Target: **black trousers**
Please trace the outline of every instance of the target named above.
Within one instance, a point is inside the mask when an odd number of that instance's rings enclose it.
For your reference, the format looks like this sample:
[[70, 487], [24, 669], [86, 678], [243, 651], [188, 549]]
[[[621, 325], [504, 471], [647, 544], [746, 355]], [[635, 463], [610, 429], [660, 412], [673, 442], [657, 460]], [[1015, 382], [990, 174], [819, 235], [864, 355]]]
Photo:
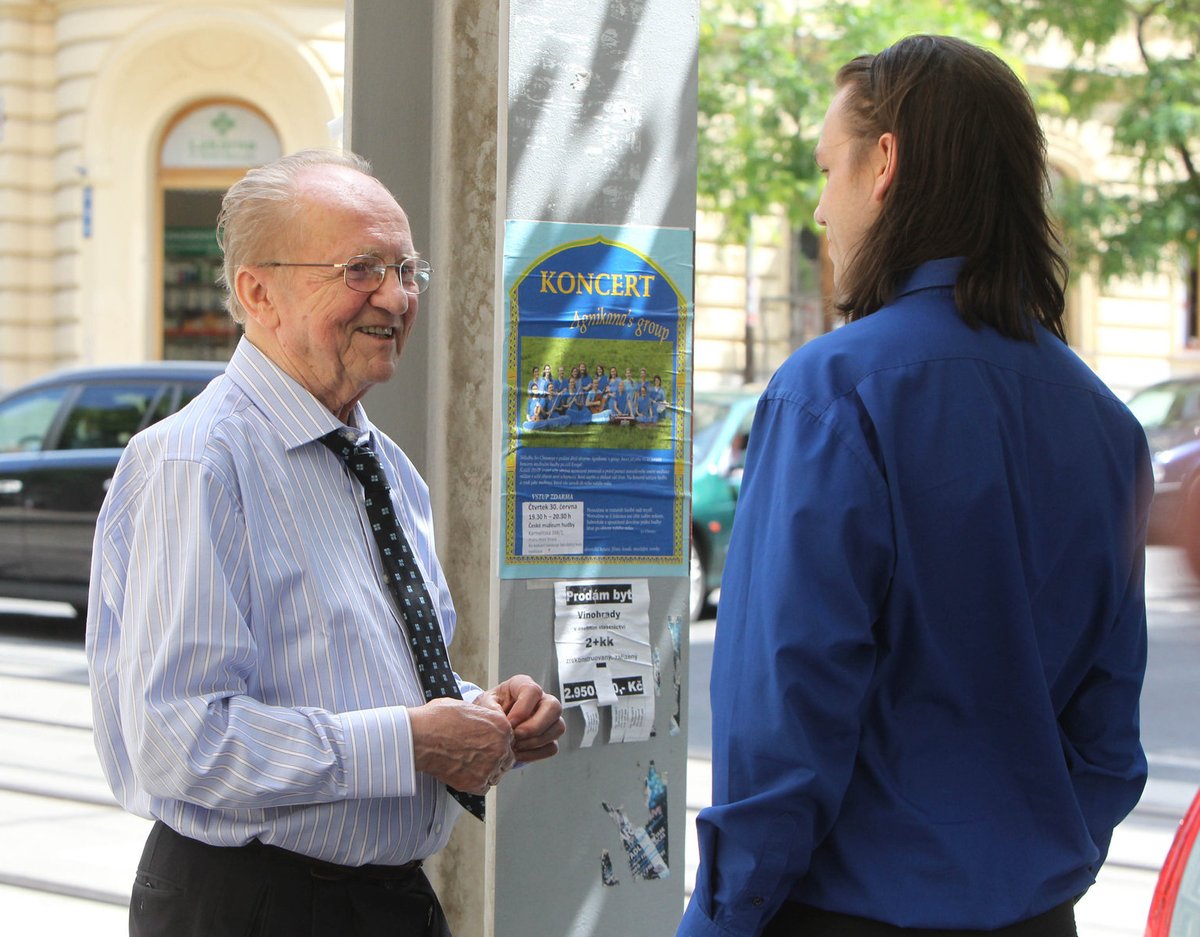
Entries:
[[242, 847], [215, 847], [187, 838], [158, 821], [150, 831], [132, 890], [129, 928], [131, 937], [451, 937], [441, 906], [418, 861], [402, 867], [368, 866], [353, 868], [324, 863], [255, 841]]
[[1077, 937], [1072, 901], [1068, 902], [1034, 918], [991, 931], [906, 928], [854, 916], [821, 910], [787, 901], [763, 932], [763, 937], [986, 937]]

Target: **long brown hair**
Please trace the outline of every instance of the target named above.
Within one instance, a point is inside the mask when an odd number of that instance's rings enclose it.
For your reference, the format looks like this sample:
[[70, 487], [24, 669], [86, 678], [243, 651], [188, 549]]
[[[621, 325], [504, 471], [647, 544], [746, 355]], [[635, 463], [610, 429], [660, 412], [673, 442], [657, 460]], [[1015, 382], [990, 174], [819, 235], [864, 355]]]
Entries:
[[898, 162], [894, 181], [884, 198], [879, 217], [864, 236], [845, 273], [837, 306], [851, 320], [869, 315], [891, 300], [906, 274], [921, 263], [945, 257], [965, 256], [954, 294], [960, 314], [973, 329], [985, 324], [1012, 338], [1033, 339], [1035, 321], [1063, 340], [1064, 287], [1069, 270], [1045, 204], [1049, 186], [1043, 136], [1030, 96], [1012, 70], [992, 53], [952, 37], [911, 36], [875, 55], [860, 56], [843, 66], [836, 77], [838, 89], [849, 88], [845, 109], [853, 134], [873, 143], [884, 133], [894, 134]]

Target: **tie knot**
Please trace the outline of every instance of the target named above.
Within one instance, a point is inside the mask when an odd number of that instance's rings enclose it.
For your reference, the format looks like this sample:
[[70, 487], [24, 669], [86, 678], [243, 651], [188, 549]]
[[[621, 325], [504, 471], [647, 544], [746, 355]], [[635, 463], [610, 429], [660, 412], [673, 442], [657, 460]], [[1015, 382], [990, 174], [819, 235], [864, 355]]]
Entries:
[[345, 438], [340, 431], [334, 430], [318, 440], [337, 455], [365, 489], [370, 489], [387, 491], [388, 487], [385, 474], [376, 455], [369, 445], [356, 445]]

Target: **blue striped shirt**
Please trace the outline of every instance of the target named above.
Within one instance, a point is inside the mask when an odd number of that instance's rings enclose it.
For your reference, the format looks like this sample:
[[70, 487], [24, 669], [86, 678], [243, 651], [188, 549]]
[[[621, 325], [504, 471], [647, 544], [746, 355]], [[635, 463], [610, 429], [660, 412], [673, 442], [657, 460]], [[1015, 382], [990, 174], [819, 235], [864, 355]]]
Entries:
[[[214, 845], [240, 845], [254, 839], [339, 864], [400, 863], [430, 855], [443, 847], [461, 810], [438, 780], [415, 770], [407, 707], [423, 704], [422, 691], [366, 518], [361, 489], [334, 454], [315, 440], [343, 424], [244, 338], [226, 370], [191, 405], [135, 437], [124, 453], [97, 523], [87, 633], [97, 750], [117, 800], [139, 816], [160, 819], [183, 835]], [[435, 552], [428, 490], [405, 454], [370, 424], [359, 404], [350, 423], [368, 433], [391, 482], [396, 510], [426, 579], [448, 645], [453, 635], [456, 614]], [[460, 681], [466, 699], [480, 690]]]

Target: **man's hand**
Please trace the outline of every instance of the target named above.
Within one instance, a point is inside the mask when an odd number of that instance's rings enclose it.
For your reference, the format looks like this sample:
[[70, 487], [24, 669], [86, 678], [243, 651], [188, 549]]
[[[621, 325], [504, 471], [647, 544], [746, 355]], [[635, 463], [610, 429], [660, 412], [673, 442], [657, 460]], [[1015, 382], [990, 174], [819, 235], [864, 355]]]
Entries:
[[485, 793], [514, 762], [514, 730], [500, 706], [465, 702], [457, 699], [442, 698], [408, 710], [412, 734], [416, 770], [436, 777], [457, 790], [480, 794]]
[[497, 707], [506, 717], [513, 730], [513, 751], [517, 761], [528, 763], [551, 757], [558, 751], [558, 739], [565, 731], [565, 723], [561, 717], [562, 707], [558, 699], [547, 693], [528, 675], [518, 674], [485, 693], [476, 700], [477, 704]]

